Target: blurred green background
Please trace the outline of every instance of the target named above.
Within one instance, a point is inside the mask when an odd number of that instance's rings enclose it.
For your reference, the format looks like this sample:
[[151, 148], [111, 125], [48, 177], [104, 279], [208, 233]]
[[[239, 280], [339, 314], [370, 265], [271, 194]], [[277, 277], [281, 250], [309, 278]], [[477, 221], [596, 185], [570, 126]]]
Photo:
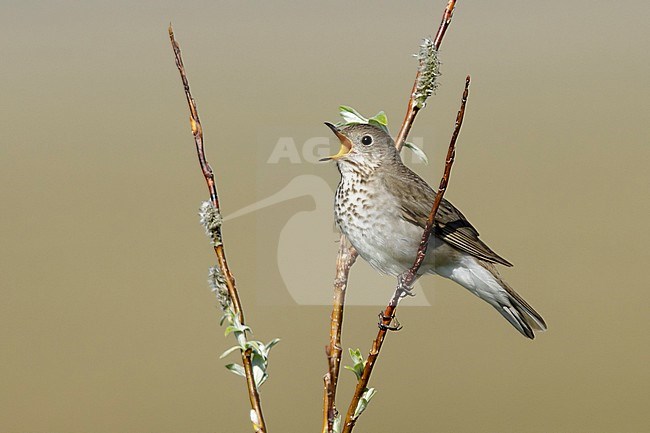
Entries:
[[[184, 98], [167, 36], [167, 24], [173, 21], [205, 130], [208, 156], [216, 172], [225, 215], [267, 197], [301, 174], [318, 176], [334, 188], [338, 174], [332, 164], [301, 163], [271, 166], [265, 162], [279, 136], [294, 136], [299, 147], [307, 137], [328, 136], [323, 120], [337, 121], [338, 104], [350, 104], [368, 116], [385, 109], [395, 132], [403, 114], [417, 63], [411, 56], [423, 36], [435, 34], [446, 1], [383, 2], [57, 1], [4, 1], [0, 18], [2, 33], [0, 144], [1, 203], [0, 432], [205, 432], [250, 431], [244, 381], [226, 371], [218, 357], [233, 341], [224, 340], [215, 301], [205, 281], [214, 257], [195, 215], [207, 193], [196, 162]], [[472, 75], [472, 88], [448, 197], [463, 210], [493, 248], [517, 265], [502, 274], [545, 316], [550, 330], [531, 342], [521, 337], [495, 311], [459, 287], [431, 277], [417, 298], [433, 305], [402, 308], [399, 317], [405, 329], [389, 336], [370, 384], [379, 391], [359, 423], [357, 431], [456, 432], [640, 432], [648, 429], [648, 282], [649, 148], [648, 5], [645, 1], [583, 2], [460, 2], [441, 50], [443, 74], [439, 91], [418, 118], [412, 136], [422, 137], [432, 164], [415, 167], [430, 183], [437, 184], [466, 73]], [[310, 269], [295, 269], [307, 291], [329, 299], [336, 247], [331, 214], [304, 196], [231, 221], [224, 229], [227, 250], [256, 339], [283, 338], [271, 354], [270, 378], [261, 391], [270, 432], [319, 431], [329, 307], [294, 302], [278, 276], [278, 232], [296, 210], [313, 212], [292, 226], [293, 238], [327, 238], [310, 258]], [[376, 329], [378, 306], [353, 306], [346, 311], [344, 345], [367, 352]], [[367, 266], [359, 263], [353, 270], [350, 290], [377, 290], [377, 305], [386, 300], [395, 282], [387, 277], [366, 282]], [[353, 385], [352, 374], [343, 371], [338, 405], [346, 408]]]

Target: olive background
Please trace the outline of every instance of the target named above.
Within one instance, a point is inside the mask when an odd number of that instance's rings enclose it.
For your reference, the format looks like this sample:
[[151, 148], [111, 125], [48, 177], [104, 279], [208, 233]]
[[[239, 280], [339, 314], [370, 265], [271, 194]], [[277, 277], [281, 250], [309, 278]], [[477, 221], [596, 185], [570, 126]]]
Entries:
[[[331, 137], [321, 122], [338, 120], [338, 105], [349, 104], [368, 116], [385, 109], [393, 132], [397, 132], [418, 63], [412, 57], [422, 37], [435, 34], [446, 2], [182, 1], [3, 1], [0, 22], [2, 36], [0, 143], [1, 259], [0, 342], [0, 432], [251, 432], [244, 381], [225, 370], [218, 356], [233, 343], [218, 325], [220, 314], [205, 279], [215, 258], [198, 222], [197, 207], [208, 196], [196, 161], [185, 102], [166, 31], [172, 20], [204, 126], [208, 158], [214, 167], [225, 216], [269, 196], [300, 175], [316, 176], [334, 188], [339, 177], [334, 165], [301, 160], [269, 164], [268, 158], [280, 137], [294, 137], [298, 152], [309, 137]], [[567, 2], [460, 1], [441, 49], [442, 85], [418, 118], [412, 136], [421, 138], [431, 163], [412, 165], [430, 184], [437, 185], [466, 74], [472, 74], [470, 97], [447, 198], [463, 210], [491, 247], [517, 265], [502, 275], [546, 318], [550, 329], [531, 342], [517, 333], [492, 308], [451, 283], [430, 276], [398, 312], [405, 329], [388, 335], [370, 384], [379, 391], [357, 425], [357, 431], [440, 432], [640, 432], [648, 429], [647, 394], [650, 383], [648, 325], [649, 163], [648, 4], [643, 1], [579, 1]], [[270, 353], [269, 381], [260, 390], [270, 432], [320, 431], [329, 306], [336, 248], [331, 209], [307, 193], [225, 223], [225, 245], [255, 339], [283, 339]], [[362, 262], [353, 267], [349, 295], [363, 291], [365, 301], [346, 310], [343, 345], [367, 351], [376, 332], [377, 312], [394, 288], [393, 278], [377, 276]], [[285, 250], [279, 247], [280, 231], [297, 214], [288, 237], [315, 245], [306, 264], [289, 260], [284, 272], [295, 273], [310, 305], [289, 294], [278, 269]], [[345, 410], [353, 389], [353, 374], [342, 370], [338, 405]], [[430, 306], [408, 306], [427, 299]]]

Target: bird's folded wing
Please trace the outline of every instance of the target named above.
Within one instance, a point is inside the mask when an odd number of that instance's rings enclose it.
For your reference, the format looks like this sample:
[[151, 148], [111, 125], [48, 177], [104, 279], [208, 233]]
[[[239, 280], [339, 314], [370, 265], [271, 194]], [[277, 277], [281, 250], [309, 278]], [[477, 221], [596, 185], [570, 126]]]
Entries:
[[[436, 215], [435, 221], [434, 234], [452, 246], [459, 250], [491, 263], [498, 263], [507, 266], [513, 266], [510, 262], [498, 255], [479, 239], [479, 234], [462, 213], [449, 202], [443, 199]], [[424, 229], [436, 194], [420, 177], [405, 166], [406, 170], [398, 175], [401, 179], [391, 178], [388, 183], [400, 182], [402, 191], [406, 193], [398, 197], [403, 219]]]

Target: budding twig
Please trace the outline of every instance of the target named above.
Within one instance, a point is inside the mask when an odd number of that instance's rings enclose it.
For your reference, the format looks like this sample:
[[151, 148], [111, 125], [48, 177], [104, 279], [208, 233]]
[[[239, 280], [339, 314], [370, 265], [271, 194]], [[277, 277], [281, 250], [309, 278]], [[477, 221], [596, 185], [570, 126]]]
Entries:
[[[213, 171], [206, 159], [203, 141], [203, 132], [195, 100], [191, 94], [179, 46], [175, 39], [171, 23], [168, 30], [176, 64], [180, 74], [190, 113], [190, 124], [201, 169], [209, 191], [212, 208], [206, 216], [211, 219], [205, 225], [212, 242], [217, 259], [221, 276], [225, 279], [225, 283], [232, 307], [241, 325], [245, 325], [244, 315], [234, 277], [229, 269], [221, 236], [221, 222], [219, 202]], [[258, 390], [253, 375], [253, 369], [250, 349], [240, 351], [244, 368], [251, 407], [255, 414], [254, 426], [256, 433], [267, 433]]]
[[[421, 75], [428, 69], [424, 66], [428, 58], [418, 54], [420, 64], [418, 68], [407, 107], [407, 111], [400, 130], [395, 141], [397, 150], [401, 150], [408, 136], [414, 121], [417, 114], [424, 105], [418, 102], [421, 98], [420, 92], [418, 90], [422, 84]], [[431, 42], [431, 47], [436, 53], [439, 49], [447, 29], [451, 22], [456, 2], [455, 0], [449, 0], [444, 12], [442, 19], [435, 37]]]
[[417, 277], [417, 273], [426, 255], [429, 241], [435, 222], [435, 216], [442, 200], [448, 184], [452, 166], [455, 158], [455, 146], [462, 124], [469, 90], [470, 76], [467, 76], [464, 90], [461, 101], [461, 105], [457, 115], [454, 131], [452, 135], [447, 154], [444, 172], [428, 218], [414, 262], [410, 269], [398, 277], [398, 284], [392, 297], [382, 314], [378, 333], [373, 343], [364, 367], [362, 375], [357, 384], [353, 398], [348, 409], [343, 427], [343, 433], [350, 433], [358, 419], [355, 415], [359, 402], [367, 387], [371, 374], [387, 333], [395, 317], [395, 312], [401, 299], [411, 291]]

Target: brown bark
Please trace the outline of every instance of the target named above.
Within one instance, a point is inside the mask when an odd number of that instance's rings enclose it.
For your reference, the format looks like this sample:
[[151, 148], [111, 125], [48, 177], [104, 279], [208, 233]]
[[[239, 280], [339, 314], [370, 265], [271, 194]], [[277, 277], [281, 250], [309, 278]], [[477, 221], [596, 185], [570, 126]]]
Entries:
[[[189, 85], [179, 46], [175, 39], [171, 24], [168, 31], [175, 58], [176, 65], [179, 71], [190, 113], [190, 124], [201, 169], [209, 191], [210, 200], [215, 208], [219, 211], [219, 201], [213, 171], [206, 159], [203, 141], [203, 132], [195, 101], [191, 94]], [[256, 413], [258, 422], [255, 432], [266, 433], [267, 431], [262, 411], [259, 393], [253, 377], [251, 354], [250, 350], [240, 352], [246, 377], [247, 386], [251, 407]], [[241, 324], [245, 325], [244, 315], [235, 281], [228, 265], [223, 243], [217, 243], [214, 248], [219, 267], [226, 280], [229, 295], [233, 305], [233, 309]], [[217, 235], [221, 239], [221, 229], [219, 226]]]

